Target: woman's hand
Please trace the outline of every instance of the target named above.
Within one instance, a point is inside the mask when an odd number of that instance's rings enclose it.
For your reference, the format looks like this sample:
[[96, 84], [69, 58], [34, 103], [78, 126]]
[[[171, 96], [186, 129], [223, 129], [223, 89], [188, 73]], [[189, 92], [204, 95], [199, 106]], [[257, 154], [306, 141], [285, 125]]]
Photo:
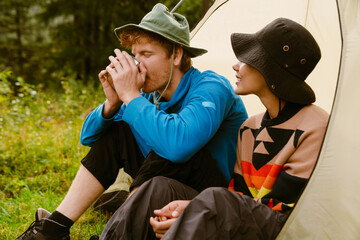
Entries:
[[168, 230], [171, 227], [178, 217], [190, 202], [190, 200], [177, 200], [171, 202], [165, 206], [161, 209], [157, 210], [154, 211], [155, 217], [151, 217], [150, 219], [150, 223], [157, 238], [161, 238]]

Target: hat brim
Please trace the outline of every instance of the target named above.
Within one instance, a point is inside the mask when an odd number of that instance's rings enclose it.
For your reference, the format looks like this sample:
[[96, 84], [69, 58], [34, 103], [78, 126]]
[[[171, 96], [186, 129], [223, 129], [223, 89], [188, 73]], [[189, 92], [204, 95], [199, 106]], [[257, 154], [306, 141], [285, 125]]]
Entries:
[[115, 34], [119, 40], [120, 33], [124, 31], [125, 30], [129, 30], [138, 28], [157, 34], [165, 38], [171, 42], [172, 42], [179, 45], [184, 48], [185, 51], [189, 54], [191, 58], [194, 58], [202, 55], [208, 52], [207, 50], [199, 48], [191, 47], [183, 44], [183, 43], [175, 41], [168, 36], [162, 33], [155, 31], [152, 29], [147, 27], [140, 24], [128, 24], [114, 29]]
[[278, 97], [286, 101], [301, 104], [309, 104], [315, 102], [315, 94], [311, 87], [304, 81], [298, 78], [286, 70], [278, 64], [273, 59], [257, 39], [256, 33], [252, 34], [234, 33], [231, 36], [231, 41], [232, 47], [237, 59], [257, 69], [263, 76], [270, 90]]

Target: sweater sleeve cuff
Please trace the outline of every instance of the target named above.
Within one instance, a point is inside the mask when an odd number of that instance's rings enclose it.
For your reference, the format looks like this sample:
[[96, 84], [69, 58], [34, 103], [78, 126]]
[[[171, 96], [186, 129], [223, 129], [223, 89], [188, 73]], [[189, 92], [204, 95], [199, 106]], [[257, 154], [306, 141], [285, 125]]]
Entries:
[[135, 98], [131, 101], [128, 104], [125, 109], [123, 116], [123, 120], [129, 124], [130, 124], [135, 121], [136, 121], [137, 118], [139, 113], [141, 113], [144, 108], [148, 105], [151, 104], [148, 100], [141, 96], [140, 96], [136, 98]]

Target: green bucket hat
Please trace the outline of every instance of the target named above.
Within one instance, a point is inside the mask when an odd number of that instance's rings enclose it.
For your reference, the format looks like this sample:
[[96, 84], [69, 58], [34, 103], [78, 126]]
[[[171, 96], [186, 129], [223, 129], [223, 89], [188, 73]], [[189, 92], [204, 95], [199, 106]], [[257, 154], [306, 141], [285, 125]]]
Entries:
[[160, 35], [172, 42], [180, 45], [189, 53], [190, 57], [196, 57], [201, 55], [207, 52], [207, 50], [199, 48], [190, 47], [189, 25], [185, 17], [177, 13], [173, 13], [169, 12], [168, 8], [162, 4], [158, 3], [153, 7], [152, 11], [145, 15], [140, 23], [141, 24], [128, 24], [114, 29], [115, 34], [119, 38], [120, 33], [126, 29], [138, 28], [146, 30]]

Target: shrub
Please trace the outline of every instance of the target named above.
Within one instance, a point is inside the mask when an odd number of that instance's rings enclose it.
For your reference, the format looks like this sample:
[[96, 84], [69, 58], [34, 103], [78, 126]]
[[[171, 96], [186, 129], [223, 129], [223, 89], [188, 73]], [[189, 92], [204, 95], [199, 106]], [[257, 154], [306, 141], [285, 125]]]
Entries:
[[[62, 199], [70, 185], [80, 164], [80, 160], [86, 153], [88, 149], [80, 144], [79, 137], [82, 124], [84, 119], [91, 110], [104, 100], [101, 87], [87, 86], [80, 82], [70, 78], [63, 78], [61, 82], [61, 88], [54, 88], [28, 84], [20, 77], [14, 76], [10, 71], [0, 72], [0, 200], [0, 222], [3, 227], [0, 231], [0, 239], [14, 239], [26, 229], [34, 218], [35, 211], [40, 206], [53, 212]], [[106, 217], [98, 213], [85, 215], [73, 228], [72, 233], [75, 239], [88, 238], [92, 234], [100, 233]], [[99, 223], [100, 225], [89, 226], [89, 222], [94, 223]]]

